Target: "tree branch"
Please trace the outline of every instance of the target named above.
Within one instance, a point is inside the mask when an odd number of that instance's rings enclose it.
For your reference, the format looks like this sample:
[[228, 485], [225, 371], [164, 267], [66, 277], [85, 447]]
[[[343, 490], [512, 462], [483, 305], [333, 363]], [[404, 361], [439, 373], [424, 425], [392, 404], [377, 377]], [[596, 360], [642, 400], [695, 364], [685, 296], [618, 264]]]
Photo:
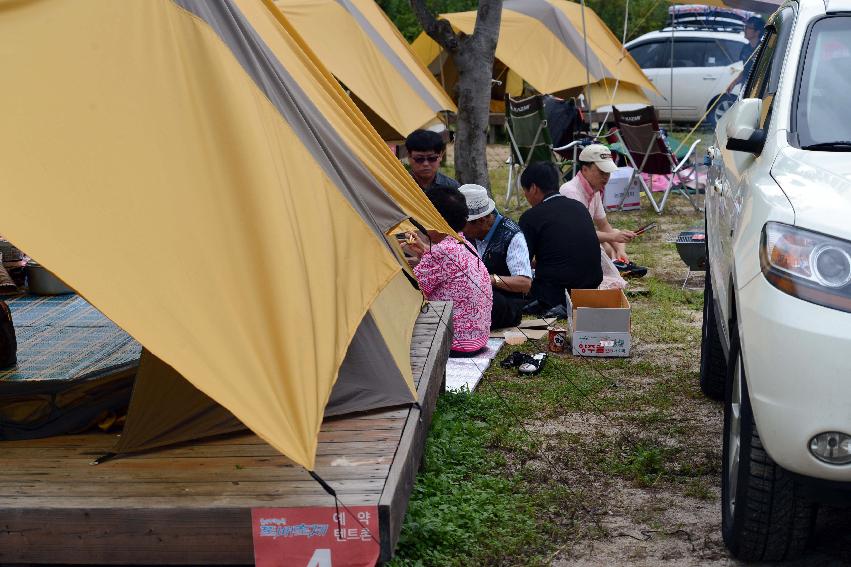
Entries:
[[486, 42], [488, 50], [492, 52], [495, 50], [501, 24], [502, 4], [502, 0], [479, 0], [475, 25], [473, 35], [475, 41], [482, 41]]
[[425, 32], [441, 46], [446, 49], [452, 52], [458, 51], [459, 43], [459, 38], [448, 21], [437, 19], [426, 6], [425, 0], [410, 0], [411, 7], [417, 19]]

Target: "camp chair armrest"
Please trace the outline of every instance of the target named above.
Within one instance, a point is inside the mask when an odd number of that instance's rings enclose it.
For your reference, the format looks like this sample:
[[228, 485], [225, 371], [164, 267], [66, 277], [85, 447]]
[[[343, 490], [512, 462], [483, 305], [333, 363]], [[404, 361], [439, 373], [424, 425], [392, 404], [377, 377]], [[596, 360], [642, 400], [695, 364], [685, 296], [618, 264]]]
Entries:
[[580, 141], [574, 141], [564, 146], [552, 148], [554, 152], [555, 151], [560, 151], [572, 148], [580, 144], [582, 142]]
[[701, 141], [701, 139], [697, 139], [691, 146], [686, 154], [680, 162], [673, 169], [672, 173], [676, 173], [688, 162], [692, 155], [696, 147]]

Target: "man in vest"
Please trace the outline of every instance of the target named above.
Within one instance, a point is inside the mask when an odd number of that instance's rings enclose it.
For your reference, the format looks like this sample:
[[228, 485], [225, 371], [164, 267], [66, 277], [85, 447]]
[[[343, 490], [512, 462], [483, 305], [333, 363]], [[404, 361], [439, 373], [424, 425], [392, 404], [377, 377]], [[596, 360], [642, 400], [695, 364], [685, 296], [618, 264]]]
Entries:
[[524, 295], [531, 289], [532, 273], [528, 249], [524, 235], [516, 223], [496, 211], [494, 201], [489, 197], [486, 188], [473, 184], [466, 184], [459, 188], [466, 199], [468, 211], [467, 223], [463, 231], [464, 235], [476, 246], [477, 251], [489, 273], [493, 292], [493, 304], [491, 318], [491, 329], [510, 327], [518, 325], [522, 317], [522, 310], [526, 302]]

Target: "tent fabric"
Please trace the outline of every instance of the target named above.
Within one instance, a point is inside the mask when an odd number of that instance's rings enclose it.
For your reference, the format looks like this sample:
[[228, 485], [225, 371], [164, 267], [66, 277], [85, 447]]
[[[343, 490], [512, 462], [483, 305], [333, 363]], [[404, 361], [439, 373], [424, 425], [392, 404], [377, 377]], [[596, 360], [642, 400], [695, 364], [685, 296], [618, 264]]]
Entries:
[[112, 452], [119, 455], [145, 451], [179, 443], [246, 430], [246, 426], [224, 407], [199, 390], [172, 368], [144, 349], [140, 360], [125, 426]]
[[[415, 299], [419, 297], [403, 276], [399, 276], [383, 290], [362, 322], [348, 350], [324, 411], [325, 417], [415, 402], [408, 348], [403, 355], [391, 352], [382, 337], [392, 332], [400, 333], [404, 340], [392, 344], [409, 347], [417, 312], [399, 318], [395, 307], [403, 303], [406, 295]], [[124, 430], [112, 452], [116, 454], [129, 454], [189, 441], [241, 431], [247, 428], [232, 413], [197, 389], [172, 368], [148, 352], [143, 351]], [[394, 324], [387, 321], [392, 310]]]
[[[369, 184], [369, 173], [364, 166], [347, 152], [345, 147], [336, 136], [332, 127], [310, 101], [294, 79], [274, 56], [254, 29], [250, 27], [235, 6], [223, 3], [194, 0], [176, 0], [174, 1], [206, 22], [230, 49], [246, 72], [254, 81], [294, 130], [315, 161], [321, 165], [326, 175], [332, 178], [336, 186], [344, 191], [344, 195], [362, 218], [375, 221], [377, 234], [383, 234], [407, 218], [405, 214], [382, 189], [371, 192], [360, 192], [355, 188]], [[327, 146], [322, 146], [320, 140]]]
[[[5, 135], [0, 136], [0, 184], [17, 205], [0, 209], [2, 234], [53, 272], [182, 377], [295, 462], [312, 469], [320, 425], [338, 373], [356, 333], [375, 300], [400, 277], [402, 267], [380, 232], [407, 216], [441, 232], [452, 232], [347, 96], [268, 0], [93, 2], [27, 0], [0, 4], [0, 64], [11, 87], [0, 92]], [[421, 300], [411, 293], [394, 307], [401, 318], [413, 320]], [[381, 334], [390, 353], [404, 352], [410, 337]]]
[[277, 0], [276, 5], [318, 57], [363, 106], [379, 117], [391, 130], [382, 134], [388, 139], [400, 140], [416, 129], [435, 121], [441, 111], [457, 111], [454, 103], [412, 52], [408, 44], [374, 0]]
[[[564, 0], [508, 0], [504, 3], [499, 37], [495, 57], [516, 73], [537, 92], [547, 94], [562, 94], [586, 85], [585, 46], [583, 33], [581, 5]], [[621, 94], [620, 102], [640, 102], [650, 104], [641, 89], [655, 90], [654, 86], [618, 40], [593, 10], [585, 8], [585, 24], [588, 40], [588, 75], [591, 83], [619, 81], [621, 85], [631, 85]], [[428, 36], [421, 34], [411, 46], [424, 63], [431, 66], [440, 50]], [[468, 34], [473, 33], [476, 17], [476, 11], [441, 14], [455, 29]], [[609, 99], [596, 100], [592, 99], [595, 104], [610, 104]]]
[[[420, 297], [401, 274], [384, 289], [363, 320], [347, 352], [324, 412], [325, 417], [416, 402], [411, 373], [410, 349], [411, 337], [418, 310], [400, 318], [396, 307], [405, 304], [405, 297], [417, 301]], [[119, 455], [146, 451], [175, 444], [244, 430], [246, 426], [229, 411], [199, 390], [168, 365], [147, 351], [143, 350], [126, 424], [112, 452]], [[399, 333], [403, 340], [390, 343], [404, 349], [404, 353], [390, 353], [383, 336], [395, 336], [389, 333]]]
[[231, 0], [242, 12], [278, 60], [296, 77], [307, 97], [333, 126], [336, 136], [343, 140], [348, 151], [364, 163], [380, 185], [405, 212], [427, 227], [448, 234], [454, 233], [380, 137], [376, 135], [374, 129], [349, 95], [344, 92], [337, 81], [271, 0]]

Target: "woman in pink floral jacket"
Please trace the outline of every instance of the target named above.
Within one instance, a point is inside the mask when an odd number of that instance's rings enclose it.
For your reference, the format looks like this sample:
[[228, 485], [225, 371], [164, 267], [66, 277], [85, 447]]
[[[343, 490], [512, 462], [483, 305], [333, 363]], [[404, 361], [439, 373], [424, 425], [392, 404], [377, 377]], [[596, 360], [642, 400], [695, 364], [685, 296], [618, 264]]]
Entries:
[[[428, 300], [453, 301], [453, 336], [450, 356], [468, 357], [476, 354], [485, 348], [490, 333], [490, 317], [493, 298], [488, 271], [470, 244], [461, 235], [462, 243], [451, 237], [431, 232], [429, 244], [416, 234], [413, 242], [406, 243], [407, 251], [420, 259], [414, 269], [422, 290]], [[441, 188], [428, 193], [429, 198], [450, 226], [457, 231], [463, 230], [467, 218], [467, 206], [465, 197], [456, 189]]]

